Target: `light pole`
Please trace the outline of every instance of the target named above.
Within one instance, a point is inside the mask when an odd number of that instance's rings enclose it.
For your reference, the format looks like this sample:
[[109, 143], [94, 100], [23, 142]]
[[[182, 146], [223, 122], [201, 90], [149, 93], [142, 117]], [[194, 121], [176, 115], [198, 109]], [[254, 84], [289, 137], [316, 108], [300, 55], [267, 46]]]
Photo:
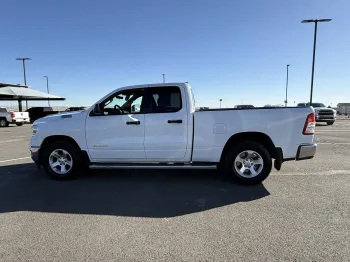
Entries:
[[[25, 61], [27, 60], [31, 60], [31, 58], [16, 58], [16, 60], [18, 60], [22, 61], [23, 66], [24, 80], [24, 85], [27, 86], [26, 80], [26, 76]], [[28, 102], [26, 99], [26, 109], [28, 109]]]
[[310, 100], [309, 102], [311, 107], [312, 103], [313, 90], [314, 72], [315, 56], [316, 48], [316, 44], [317, 30], [317, 26], [318, 22], [329, 22], [333, 20], [331, 19], [312, 19], [310, 20], [302, 20], [301, 23], [311, 23], [311, 22], [315, 23], [314, 33], [314, 37], [313, 54], [312, 68], [311, 83], [310, 96]]
[[290, 65], [288, 63], [287, 66], [287, 70], [286, 85], [286, 92], [285, 103], [285, 107], [287, 107], [288, 99], [288, 69]]
[[221, 107], [221, 105], [222, 99], [219, 100], [220, 104], [220, 109]]
[[163, 78], [163, 83], [165, 83], [165, 74], [162, 74]]
[[[49, 87], [48, 76], [44, 76], [42, 77], [46, 78], [47, 94], [48, 93], [49, 95]], [[50, 108], [50, 101], [48, 97], [48, 105]]]

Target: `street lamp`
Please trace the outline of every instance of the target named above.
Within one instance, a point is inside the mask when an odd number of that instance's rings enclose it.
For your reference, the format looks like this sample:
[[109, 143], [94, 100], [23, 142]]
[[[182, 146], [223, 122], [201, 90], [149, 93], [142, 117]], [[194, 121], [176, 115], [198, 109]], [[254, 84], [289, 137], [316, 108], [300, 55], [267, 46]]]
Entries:
[[[22, 61], [23, 66], [24, 80], [24, 85], [27, 86], [26, 80], [26, 76], [25, 61], [28, 60], [33, 60], [30, 58], [16, 58], [16, 60]], [[28, 102], [26, 99], [26, 109], [28, 109]], [[21, 105], [20, 107], [22, 107]]]
[[290, 65], [288, 63], [287, 66], [287, 71], [286, 86], [286, 92], [285, 103], [285, 107], [287, 107], [288, 99], [288, 69]]
[[163, 83], [165, 83], [165, 74], [162, 74], [163, 78]]
[[221, 107], [221, 105], [222, 99], [219, 100], [220, 104], [220, 109]]
[[[47, 92], [49, 95], [49, 87], [48, 80], [48, 76], [44, 76], [42, 77], [46, 78]], [[48, 105], [50, 108], [50, 101], [48, 97]]]
[[310, 99], [310, 107], [312, 104], [313, 89], [314, 73], [315, 55], [316, 49], [316, 42], [317, 30], [317, 26], [318, 22], [329, 22], [333, 20], [331, 19], [311, 19], [309, 20], [302, 20], [301, 23], [315, 23], [314, 34], [314, 38], [313, 53], [312, 70], [311, 82]]

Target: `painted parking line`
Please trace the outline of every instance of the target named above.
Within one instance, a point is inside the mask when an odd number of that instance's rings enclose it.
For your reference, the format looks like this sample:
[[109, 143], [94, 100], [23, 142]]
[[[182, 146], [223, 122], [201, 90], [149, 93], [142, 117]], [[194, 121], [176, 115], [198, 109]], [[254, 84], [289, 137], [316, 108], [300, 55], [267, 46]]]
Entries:
[[350, 170], [332, 170], [328, 171], [312, 172], [305, 171], [286, 173], [282, 173], [274, 172], [269, 175], [278, 176], [276, 175], [285, 176], [317, 176], [336, 175], [350, 175]]
[[14, 142], [18, 141], [22, 141], [26, 139], [13, 139], [11, 140], [6, 140], [0, 141], [0, 144]]
[[350, 142], [316, 142], [318, 146], [319, 145], [350, 145]]
[[29, 159], [32, 157], [23, 157], [21, 158], [17, 158], [5, 160], [0, 160], [0, 163], [3, 163], [15, 161], [20, 160]]

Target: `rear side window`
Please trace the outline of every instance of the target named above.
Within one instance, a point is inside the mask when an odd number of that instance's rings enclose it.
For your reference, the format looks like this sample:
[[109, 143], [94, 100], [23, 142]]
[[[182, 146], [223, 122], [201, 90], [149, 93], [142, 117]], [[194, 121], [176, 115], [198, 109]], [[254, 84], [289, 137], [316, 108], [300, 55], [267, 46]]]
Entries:
[[0, 112], [7, 112], [7, 109], [5, 108], [0, 108]]
[[176, 112], [182, 109], [182, 102], [181, 93], [179, 87], [173, 86], [170, 87], [159, 87], [151, 88], [150, 91], [150, 97], [149, 106], [150, 110], [149, 113], [167, 113]]

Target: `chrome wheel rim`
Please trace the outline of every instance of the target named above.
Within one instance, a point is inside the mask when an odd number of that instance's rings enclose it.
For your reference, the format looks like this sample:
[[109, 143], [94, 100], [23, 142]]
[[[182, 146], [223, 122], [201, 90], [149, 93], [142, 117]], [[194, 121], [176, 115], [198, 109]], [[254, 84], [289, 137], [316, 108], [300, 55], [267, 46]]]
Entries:
[[51, 168], [56, 174], [61, 175], [67, 174], [72, 168], [73, 166], [73, 159], [71, 155], [65, 150], [61, 149], [56, 149], [50, 154], [49, 159], [49, 164]]
[[234, 162], [234, 168], [237, 173], [241, 176], [245, 178], [252, 178], [258, 176], [261, 172], [264, 166], [263, 159], [260, 154], [255, 151], [251, 150], [245, 150], [238, 154]]
[[2, 119], [1, 121], [0, 119], [0, 125], [1, 127], [5, 127], [6, 125], [6, 121]]

